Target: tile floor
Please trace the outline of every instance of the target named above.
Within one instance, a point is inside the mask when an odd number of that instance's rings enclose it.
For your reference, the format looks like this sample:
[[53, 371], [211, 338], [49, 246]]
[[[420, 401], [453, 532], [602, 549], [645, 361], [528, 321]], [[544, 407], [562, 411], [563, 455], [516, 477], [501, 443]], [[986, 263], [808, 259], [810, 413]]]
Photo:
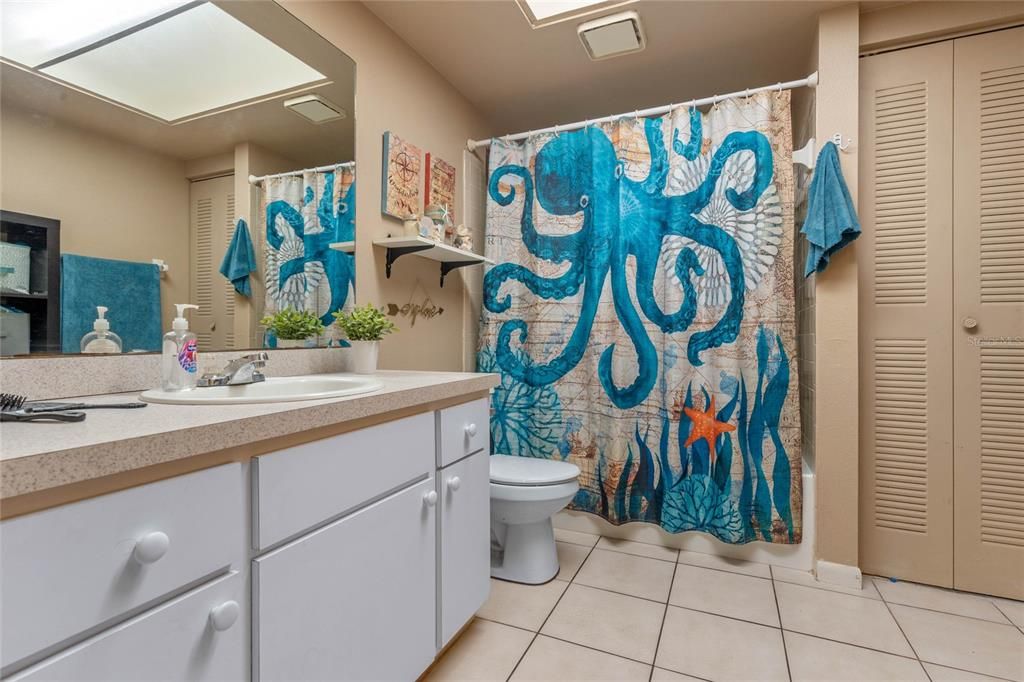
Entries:
[[428, 674], [426, 680], [659, 680], [923, 681], [1024, 680], [1024, 603], [866, 576], [862, 590], [831, 588], [798, 571], [556, 529], [561, 570], [555, 581], [538, 587], [493, 580], [491, 596], [474, 621]]

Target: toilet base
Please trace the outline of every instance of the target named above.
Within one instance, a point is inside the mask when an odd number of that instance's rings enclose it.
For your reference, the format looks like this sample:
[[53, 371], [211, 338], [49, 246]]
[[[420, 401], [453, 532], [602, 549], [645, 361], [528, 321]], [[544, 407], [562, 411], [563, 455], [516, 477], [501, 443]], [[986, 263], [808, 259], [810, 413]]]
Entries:
[[538, 522], [522, 524], [505, 524], [497, 522], [492, 523], [492, 529], [501, 543], [501, 550], [492, 554], [491, 575], [495, 578], [526, 584], [543, 584], [553, 579], [560, 572], [551, 517]]

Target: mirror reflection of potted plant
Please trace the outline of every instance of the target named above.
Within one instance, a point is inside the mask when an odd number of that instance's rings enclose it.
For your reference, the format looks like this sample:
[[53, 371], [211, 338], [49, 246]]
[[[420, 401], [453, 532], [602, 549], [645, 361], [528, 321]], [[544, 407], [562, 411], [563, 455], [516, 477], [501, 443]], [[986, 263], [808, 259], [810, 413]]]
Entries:
[[325, 328], [321, 320], [315, 313], [308, 311], [300, 311], [290, 308], [286, 308], [276, 313], [263, 317], [259, 322], [276, 336], [276, 349], [315, 347], [317, 337], [324, 332]]
[[370, 303], [361, 308], [357, 307], [348, 312], [340, 311], [333, 313], [336, 320], [335, 324], [342, 330], [350, 344], [351, 370], [358, 374], [371, 374], [376, 372], [380, 341], [384, 336], [397, 330], [396, 326], [378, 309]]

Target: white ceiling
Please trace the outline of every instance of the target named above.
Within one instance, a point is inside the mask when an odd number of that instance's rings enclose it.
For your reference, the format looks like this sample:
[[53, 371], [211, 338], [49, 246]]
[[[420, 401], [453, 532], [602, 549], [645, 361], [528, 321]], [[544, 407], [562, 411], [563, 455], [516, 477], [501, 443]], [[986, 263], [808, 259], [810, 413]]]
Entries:
[[608, 12], [632, 9], [640, 13], [647, 36], [646, 51], [597, 62], [589, 60], [576, 34], [577, 20], [567, 21], [533, 30], [513, 0], [425, 0], [411, 1], [365, 0], [366, 6], [427, 60], [491, 121], [496, 136], [692, 99], [806, 76], [812, 48], [817, 15], [823, 10], [846, 3], [826, 0], [778, 1], [642, 0]]

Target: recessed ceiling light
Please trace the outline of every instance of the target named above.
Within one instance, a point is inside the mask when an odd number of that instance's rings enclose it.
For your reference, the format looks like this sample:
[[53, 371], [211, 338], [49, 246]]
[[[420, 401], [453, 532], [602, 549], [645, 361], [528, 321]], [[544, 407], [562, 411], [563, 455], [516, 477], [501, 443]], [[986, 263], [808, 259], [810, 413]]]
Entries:
[[591, 60], [599, 60], [643, 50], [647, 44], [639, 16], [635, 11], [628, 11], [599, 18], [595, 20], [583, 23], [578, 26], [578, 34]]
[[518, 5], [533, 27], [537, 28], [575, 18], [610, 8], [631, 3], [635, 0], [517, 0]]
[[316, 124], [320, 124], [330, 121], [345, 118], [346, 114], [344, 109], [317, 94], [310, 94], [284, 101], [284, 106], [289, 110]]
[[188, 4], [191, 0], [34, 0], [30, 2], [4, 2], [2, 8], [2, 21], [0, 25], [0, 56], [30, 67], [35, 67], [110, 37], [125, 30], [151, 20]]
[[41, 69], [42, 73], [166, 121], [173, 121], [215, 111], [224, 107], [279, 93], [291, 93], [300, 87], [325, 80], [325, 76], [212, 3], [203, 3], [158, 22]]

